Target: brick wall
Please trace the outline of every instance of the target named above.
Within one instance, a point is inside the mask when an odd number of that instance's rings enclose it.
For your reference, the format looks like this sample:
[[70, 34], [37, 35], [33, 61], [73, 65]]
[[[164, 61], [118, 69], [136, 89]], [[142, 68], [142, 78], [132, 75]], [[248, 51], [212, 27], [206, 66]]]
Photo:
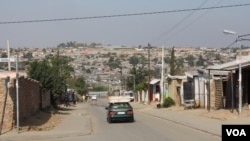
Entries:
[[19, 80], [19, 114], [20, 118], [24, 118], [29, 116], [30, 114], [34, 113], [39, 110], [41, 103], [40, 104], [41, 99], [40, 94], [40, 86], [38, 82], [31, 79], [23, 78], [25, 77], [20, 77]]
[[[19, 121], [23, 118], [27, 117], [36, 112], [40, 110], [49, 106], [50, 106], [50, 96], [49, 92], [42, 93], [41, 86], [39, 82], [32, 79], [26, 78], [22, 76], [23, 77], [19, 77], [18, 82], [19, 86], [18, 84], [19, 90], [18, 88], [19, 102]], [[5, 78], [1, 78], [0, 81], [0, 113], [1, 115], [0, 120], [2, 120], [3, 111], [4, 111], [4, 115], [2, 128], [2, 132], [12, 130], [13, 128], [16, 124], [16, 112], [17, 114], [16, 97], [17, 92], [16, 85], [16, 79], [14, 78], [10, 79], [10, 81], [8, 91], [5, 88]], [[7, 97], [6, 104], [5, 104], [5, 100], [6, 92], [7, 92]], [[5, 111], [3, 110], [4, 108], [4, 104], [5, 106]]]
[[46, 107], [50, 106], [50, 101], [51, 103], [50, 96], [50, 92], [49, 91], [43, 92], [42, 91], [41, 96], [42, 100], [41, 98], [41, 105], [42, 103], [41, 108], [43, 109], [48, 108]]

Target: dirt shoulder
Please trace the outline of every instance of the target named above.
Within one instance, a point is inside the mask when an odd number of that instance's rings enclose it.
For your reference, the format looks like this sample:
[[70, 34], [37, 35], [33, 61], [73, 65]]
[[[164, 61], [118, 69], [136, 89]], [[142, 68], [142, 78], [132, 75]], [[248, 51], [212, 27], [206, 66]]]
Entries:
[[24, 132], [27, 131], [47, 131], [52, 129], [59, 125], [66, 117], [68, 110], [68, 108], [66, 107], [61, 107], [63, 108], [53, 109], [48, 109], [41, 111], [39, 111], [33, 114], [27, 118], [23, 119], [20, 119], [20, 131]]

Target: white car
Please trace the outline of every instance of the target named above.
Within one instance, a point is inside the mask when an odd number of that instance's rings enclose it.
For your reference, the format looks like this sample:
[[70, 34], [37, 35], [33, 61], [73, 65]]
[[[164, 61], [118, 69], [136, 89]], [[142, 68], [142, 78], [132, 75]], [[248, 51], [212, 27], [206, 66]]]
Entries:
[[96, 101], [97, 100], [97, 96], [96, 95], [92, 95], [91, 98], [91, 100], [95, 100]]
[[130, 102], [134, 101], [134, 95], [133, 91], [126, 91], [128, 92], [124, 92], [125, 97], [126, 96], [129, 96], [130, 98]]

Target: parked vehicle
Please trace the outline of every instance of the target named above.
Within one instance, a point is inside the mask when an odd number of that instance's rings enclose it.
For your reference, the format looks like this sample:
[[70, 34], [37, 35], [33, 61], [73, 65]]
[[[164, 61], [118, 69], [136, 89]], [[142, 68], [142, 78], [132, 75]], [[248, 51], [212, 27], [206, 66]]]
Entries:
[[134, 101], [134, 95], [133, 91], [126, 91], [125, 93], [124, 91], [124, 96], [129, 96], [130, 100], [130, 102]]
[[133, 108], [130, 104], [130, 98], [127, 96], [112, 96], [110, 97], [109, 98], [109, 105], [105, 108], [107, 111], [107, 122], [111, 123], [115, 121], [127, 121], [134, 122], [134, 115]]
[[93, 100], [96, 101], [97, 101], [97, 96], [96, 95], [92, 95], [91, 98], [92, 102]]

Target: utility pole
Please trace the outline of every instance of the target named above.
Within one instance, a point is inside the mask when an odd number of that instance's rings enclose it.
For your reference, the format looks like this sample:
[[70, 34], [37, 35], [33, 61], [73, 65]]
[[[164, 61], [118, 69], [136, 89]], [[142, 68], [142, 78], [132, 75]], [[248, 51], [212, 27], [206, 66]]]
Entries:
[[238, 109], [239, 107], [238, 111], [240, 115], [242, 111], [242, 95], [243, 95], [242, 91], [243, 93], [242, 88], [242, 46], [240, 42], [243, 40], [250, 40], [250, 39], [244, 39], [241, 37], [249, 36], [250, 34], [240, 35], [237, 32], [229, 30], [224, 30], [224, 34], [231, 34], [236, 36], [236, 38], [235, 42], [239, 44], [239, 48], [240, 48], [238, 63], [239, 66], [238, 71], [239, 69], [238, 75], [239, 73], [238, 80]]
[[19, 129], [20, 131], [19, 126], [19, 76], [18, 69], [19, 55], [19, 49], [17, 50], [16, 61], [16, 119], [17, 123], [16, 124], [17, 128], [17, 132], [19, 133]]
[[161, 91], [160, 100], [160, 104], [163, 104], [164, 102], [164, 82], [165, 78], [164, 65], [164, 53], [165, 55], [164, 50], [164, 46], [162, 46], [162, 65], [161, 80]]
[[[8, 56], [8, 60], [10, 57], [10, 51], [9, 44], [9, 40], [7, 40], [7, 48]], [[8, 61], [8, 68], [9, 72], [11, 69], [10, 65], [10, 61]]]
[[151, 78], [150, 73], [150, 50], [151, 46], [148, 42], [148, 103], [150, 103], [150, 82]]

